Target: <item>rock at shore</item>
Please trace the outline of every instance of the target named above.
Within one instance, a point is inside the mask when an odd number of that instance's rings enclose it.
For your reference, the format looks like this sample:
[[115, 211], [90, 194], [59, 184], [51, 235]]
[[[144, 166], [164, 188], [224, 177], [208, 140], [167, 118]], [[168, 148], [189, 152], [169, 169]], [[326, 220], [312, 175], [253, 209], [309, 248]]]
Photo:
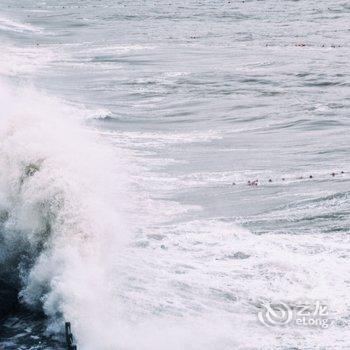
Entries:
[[5, 317], [12, 311], [13, 311], [16, 306], [18, 302], [17, 291], [15, 287], [14, 287], [6, 281], [5, 277], [0, 277], [0, 319]]

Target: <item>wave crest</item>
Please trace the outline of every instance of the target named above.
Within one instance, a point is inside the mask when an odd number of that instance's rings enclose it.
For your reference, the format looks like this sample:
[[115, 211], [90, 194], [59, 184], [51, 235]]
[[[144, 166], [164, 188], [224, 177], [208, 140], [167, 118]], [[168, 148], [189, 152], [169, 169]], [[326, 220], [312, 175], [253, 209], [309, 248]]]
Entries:
[[0, 113], [0, 220], [0, 239], [3, 243], [0, 256], [1, 272], [13, 274], [21, 300], [30, 307], [43, 310], [51, 319], [51, 330], [61, 328], [61, 318], [69, 319], [82, 334], [87, 333], [93, 326], [89, 324], [96, 315], [105, 311], [99, 300], [108, 297], [108, 277], [109, 259], [117, 253], [127, 237], [126, 226], [123, 221], [123, 206], [126, 196], [126, 177], [113, 149], [102, 142], [97, 134], [81, 125], [82, 112], [66, 105], [60, 101], [44, 95], [31, 88], [14, 88], [0, 81], [0, 99], [2, 107]]

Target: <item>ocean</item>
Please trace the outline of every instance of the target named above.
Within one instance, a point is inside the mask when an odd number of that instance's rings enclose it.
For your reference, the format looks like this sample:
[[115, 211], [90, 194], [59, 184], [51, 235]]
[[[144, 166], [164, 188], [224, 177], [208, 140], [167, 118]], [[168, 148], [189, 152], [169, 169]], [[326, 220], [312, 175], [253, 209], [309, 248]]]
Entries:
[[[147, 1], [101, 0], [1, 0], [0, 7], [0, 299], [0, 349], [65, 349], [64, 323], [69, 320], [78, 350], [246, 350], [349, 349], [350, 305], [350, 238], [350, 113], [350, 5], [348, 1], [208, 0]], [[303, 319], [300, 310], [303, 305], [317, 305]]]

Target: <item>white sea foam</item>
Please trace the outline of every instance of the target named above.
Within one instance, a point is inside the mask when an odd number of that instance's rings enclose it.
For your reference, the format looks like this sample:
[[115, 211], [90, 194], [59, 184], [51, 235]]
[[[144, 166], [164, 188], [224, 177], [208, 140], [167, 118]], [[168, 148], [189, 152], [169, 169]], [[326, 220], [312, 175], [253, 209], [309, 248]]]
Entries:
[[[206, 220], [168, 225], [158, 225], [186, 211], [186, 207], [174, 202], [154, 201], [141, 192], [135, 197], [140, 206], [139, 211], [128, 189], [124, 162], [116, 156], [117, 148], [107, 146], [98, 134], [84, 128], [82, 122], [86, 115], [85, 109], [76, 109], [30, 88], [12, 88], [1, 82], [0, 155], [0, 205], [3, 219], [2, 229], [8, 263], [15, 256], [21, 255], [21, 299], [30, 307], [43, 309], [50, 319], [49, 330], [56, 332], [61, 328], [63, 318], [71, 321], [80, 349], [172, 349], [229, 349], [243, 347], [256, 348], [257, 340], [263, 350], [285, 345], [294, 346], [296, 337], [300, 346], [329, 345], [335, 336], [341, 336], [342, 328], [338, 326], [328, 330], [285, 328], [267, 329], [257, 323], [255, 302], [259, 297], [293, 300], [306, 297], [330, 300], [330, 306], [339, 318], [346, 315], [345, 290], [344, 281], [349, 279], [347, 269], [341, 262], [346, 251], [340, 238], [311, 236], [304, 237], [271, 235], [257, 236], [232, 224]], [[136, 226], [141, 233], [132, 248], [124, 244]], [[126, 226], [124, 215], [131, 205], [138, 222]], [[332, 282], [337, 288], [328, 289]], [[127, 156], [120, 151], [119, 157]]]
[[42, 308], [50, 318], [50, 330], [57, 330], [62, 324], [62, 319], [71, 320], [81, 340], [87, 338], [92, 331], [97, 332], [104, 327], [109, 306], [112, 302], [109, 296], [110, 278], [108, 274], [110, 262], [127, 239], [128, 232], [122, 218], [126, 200], [124, 173], [115, 151], [104, 145], [98, 137], [81, 126], [81, 113], [59, 101], [28, 88], [13, 88], [1, 81], [0, 90], [0, 166], [2, 170], [0, 176], [0, 207], [3, 214], [2, 231], [4, 242], [1, 255], [8, 260], [1, 262], [8, 265], [14, 257], [19, 257], [21, 296], [23, 302], [34, 308]]
[[33, 73], [41, 69], [48, 63], [56, 57], [51, 50], [37, 46], [29, 47], [16, 47], [14, 46], [1, 44], [0, 48], [1, 52], [0, 61], [0, 74], [3, 75], [12, 76]]
[[33, 25], [19, 22], [13, 20], [8, 18], [2, 17], [0, 17], [0, 29], [18, 32], [40, 32], [42, 29]]

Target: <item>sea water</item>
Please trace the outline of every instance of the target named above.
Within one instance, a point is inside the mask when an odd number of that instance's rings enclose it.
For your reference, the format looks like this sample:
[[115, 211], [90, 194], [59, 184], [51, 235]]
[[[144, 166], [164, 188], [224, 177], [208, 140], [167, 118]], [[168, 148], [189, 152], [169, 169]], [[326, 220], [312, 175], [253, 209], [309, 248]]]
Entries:
[[[144, 1], [101, 0], [69, 1], [2, 0], [0, 6], [0, 271], [17, 290], [21, 306], [1, 322], [1, 346], [7, 349], [64, 349], [63, 323], [70, 320], [78, 349], [90, 350], [147, 349], [159, 350], [292, 349], [349, 349], [350, 285], [350, 216], [349, 110], [350, 102], [350, 7], [347, 1], [210, 0]], [[300, 322], [267, 325], [259, 319], [264, 302], [282, 303], [292, 309], [297, 302], [310, 300], [326, 306], [329, 328]]]

